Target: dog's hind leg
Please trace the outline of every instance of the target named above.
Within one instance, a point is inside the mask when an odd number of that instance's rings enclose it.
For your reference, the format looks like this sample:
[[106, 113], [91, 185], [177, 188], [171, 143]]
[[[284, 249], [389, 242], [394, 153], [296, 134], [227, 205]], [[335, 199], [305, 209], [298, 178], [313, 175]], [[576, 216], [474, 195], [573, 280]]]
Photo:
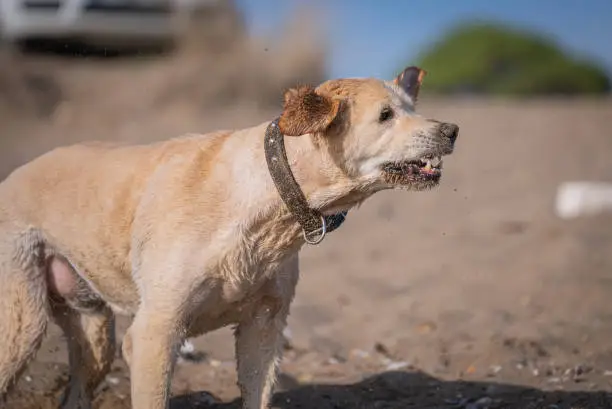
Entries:
[[61, 404], [61, 408], [80, 409], [90, 409], [94, 390], [107, 374], [114, 359], [115, 351], [115, 339], [114, 314], [100, 297], [76, 271], [68, 260], [57, 254], [49, 259], [48, 266], [48, 272], [50, 293], [55, 301], [52, 310], [54, 319], [63, 331], [67, 341], [68, 347], [70, 374], [70, 380], [63, 397]]
[[16, 381], [39, 348], [46, 331], [49, 318], [49, 307], [46, 281], [44, 271], [44, 258], [42, 241], [38, 240], [37, 235], [27, 232], [15, 241], [16, 236], [11, 236], [0, 227], [0, 234], [5, 237], [0, 238], [0, 399], [6, 396], [10, 388]]
[[95, 311], [79, 312], [65, 305], [54, 307], [54, 315], [55, 321], [62, 329], [67, 339], [69, 356], [70, 378], [61, 402], [61, 408], [80, 409], [90, 409], [94, 390], [108, 373], [115, 356], [115, 342], [114, 315], [108, 306], [104, 306]]

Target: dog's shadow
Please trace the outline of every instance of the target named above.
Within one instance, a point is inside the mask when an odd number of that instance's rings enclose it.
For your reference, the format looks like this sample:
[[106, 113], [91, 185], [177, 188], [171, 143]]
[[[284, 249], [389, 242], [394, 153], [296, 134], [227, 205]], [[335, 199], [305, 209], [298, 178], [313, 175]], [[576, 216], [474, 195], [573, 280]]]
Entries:
[[[528, 387], [493, 382], [445, 381], [430, 376], [421, 372], [386, 372], [365, 379], [357, 383], [345, 385], [323, 384], [300, 385], [291, 378], [284, 376], [280, 383], [289, 389], [275, 393], [272, 407], [280, 409], [406, 409], [412, 408], [427, 409], [492, 409], [496, 408], [511, 409], [599, 409], [612, 408], [612, 394], [604, 391], [546, 391]], [[213, 403], [214, 398], [206, 392], [199, 392], [174, 397], [171, 402], [171, 409], [237, 409], [241, 407], [238, 399], [230, 403]]]

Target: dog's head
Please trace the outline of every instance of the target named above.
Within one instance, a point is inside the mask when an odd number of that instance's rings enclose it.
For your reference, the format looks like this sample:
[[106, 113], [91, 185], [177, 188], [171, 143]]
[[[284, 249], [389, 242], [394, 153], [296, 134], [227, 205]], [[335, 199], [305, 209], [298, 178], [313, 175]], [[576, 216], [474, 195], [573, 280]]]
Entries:
[[330, 80], [315, 88], [305, 86], [289, 90], [285, 94], [284, 109], [279, 122], [280, 129], [286, 136], [314, 135], [316, 144], [328, 151], [338, 167], [352, 179], [375, 190], [398, 188], [422, 190], [435, 186], [441, 181], [442, 157], [452, 153], [459, 129], [457, 125], [425, 118], [415, 113], [415, 105], [425, 72], [417, 67], [408, 67], [391, 82], [373, 79], [348, 79]]

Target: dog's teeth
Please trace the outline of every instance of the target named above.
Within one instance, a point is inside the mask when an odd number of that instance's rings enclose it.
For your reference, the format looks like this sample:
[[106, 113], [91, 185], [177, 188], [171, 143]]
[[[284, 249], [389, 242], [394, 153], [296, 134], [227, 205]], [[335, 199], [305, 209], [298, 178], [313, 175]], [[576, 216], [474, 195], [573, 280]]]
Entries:
[[427, 160], [424, 169], [428, 171], [432, 169], [432, 166], [431, 161]]

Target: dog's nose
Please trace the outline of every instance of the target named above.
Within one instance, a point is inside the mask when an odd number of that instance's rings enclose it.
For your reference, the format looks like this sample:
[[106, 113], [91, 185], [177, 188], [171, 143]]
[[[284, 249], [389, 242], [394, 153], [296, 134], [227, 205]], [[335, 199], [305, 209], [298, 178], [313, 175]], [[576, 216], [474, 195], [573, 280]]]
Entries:
[[454, 144], [458, 136], [459, 129], [458, 125], [450, 123], [442, 123], [440, 126], [440, 133], [443, 137], [448, 139], [452, 145], [453, 144]]

